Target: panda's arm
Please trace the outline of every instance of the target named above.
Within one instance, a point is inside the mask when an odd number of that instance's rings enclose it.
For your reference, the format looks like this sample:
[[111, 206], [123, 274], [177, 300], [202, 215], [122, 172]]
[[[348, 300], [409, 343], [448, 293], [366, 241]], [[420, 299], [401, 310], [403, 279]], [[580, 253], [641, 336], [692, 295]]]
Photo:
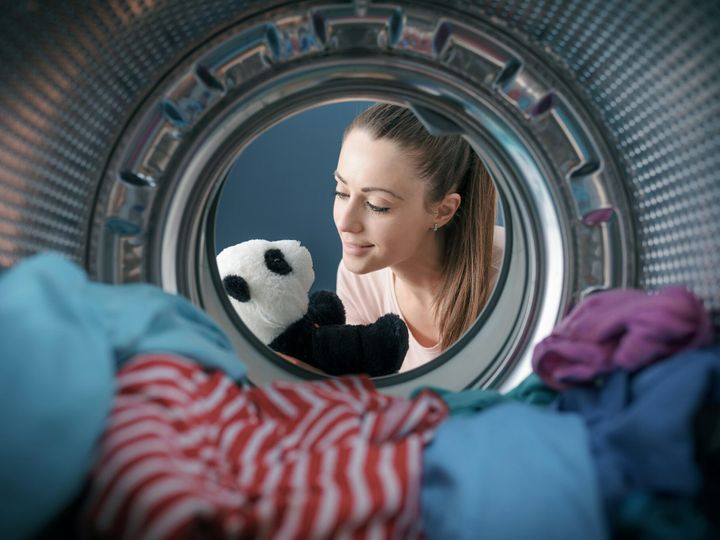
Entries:
[[315, 292], [310, 296], [307, 317], [312, 322], [318, 326], [346, 324], [345, 312], [343, 304], [337, 294], [331, 291], [323, 290]]

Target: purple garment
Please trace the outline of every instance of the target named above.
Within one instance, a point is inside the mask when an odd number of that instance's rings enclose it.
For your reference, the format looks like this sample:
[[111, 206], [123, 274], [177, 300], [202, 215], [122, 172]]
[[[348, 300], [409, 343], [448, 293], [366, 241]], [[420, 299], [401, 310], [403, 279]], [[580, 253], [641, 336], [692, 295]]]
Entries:
[[686, 350], [710, 344], [713, 338], [713, 329], [709, 314], [699, 299], [683, 287], [670, 287], [655, 293], [629, 289], [617, 289], [596, 293], [574, 308], [555, 328], [552, 333], [535, 347], [532, 362], [534, 370], [547, 385], [557, 390], [562, 390], [572, 386], [576, 382], [585, 382], [618, 368], [634, 371], [653, 362]]

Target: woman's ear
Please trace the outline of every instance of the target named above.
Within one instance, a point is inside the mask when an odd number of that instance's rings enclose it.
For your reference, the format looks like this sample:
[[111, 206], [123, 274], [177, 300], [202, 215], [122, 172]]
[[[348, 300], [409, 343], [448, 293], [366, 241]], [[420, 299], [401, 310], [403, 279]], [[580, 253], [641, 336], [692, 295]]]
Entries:
[[438, 227], [441, 227], [447, 224], [453, 217], [457, 211], [461, 203], [462, 197], [457, 193], [448, 193], [437, 205], [435, 209], [435, 217]]

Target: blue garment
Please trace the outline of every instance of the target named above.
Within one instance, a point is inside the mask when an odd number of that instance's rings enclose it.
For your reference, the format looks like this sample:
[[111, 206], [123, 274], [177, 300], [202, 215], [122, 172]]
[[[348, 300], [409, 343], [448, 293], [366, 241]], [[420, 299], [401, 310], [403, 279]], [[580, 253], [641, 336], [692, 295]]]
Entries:
[[562, 392], [553, 406], [558, 410], [578, 413], [584, 418], [590, 435], [592, 451], [603, 496], [612, 515], [625, 493], [633, 491], [664, 494], [679, 497], [692, 497], [697, 495], [701, 487], [702, 478], [695, 461], [693, 424], [695, 417], [704, 404], [720, 402], [720, 345], [683, 353], [651, 365], [633, 374], [621, 369], [611, 373], [599, 385], [578, 387]]
[[603, 513], [585, 427], [578, 416], [550, 411], [525, 404], [508, 402], [474, 415], [451, 416], [438, 428], [435, 438], [425, 451], [421, 494], [423, 525], [428, 539], [474, 540], [478, 538], [537, 539], [599, 539], [607, 537]]
[[245, 375], [245, 369], [233, 352], [229, 341], [210, 319], [186, 300], [149, 285], [114, 286], [90, 283], [81, 268], [57, 254], [41, 254], [23, 261], [0, 275], [0, 431], [0, 530], [3, 538], [23, 538], [35, 534], [79, 492], [93, 457], [93, 448], [103, 429], [113, 399], [115, 370], [135, 354], [145, 352], [172, 352], [189, 357], [208, 367], [221, 369], [236, 380]]

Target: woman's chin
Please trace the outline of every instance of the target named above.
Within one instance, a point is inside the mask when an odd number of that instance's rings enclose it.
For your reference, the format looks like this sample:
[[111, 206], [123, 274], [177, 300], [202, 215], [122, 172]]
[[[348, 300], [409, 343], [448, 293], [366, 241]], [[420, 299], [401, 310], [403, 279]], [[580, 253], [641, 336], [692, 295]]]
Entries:
[[380, 269], [382, 266], [375, 264], [371, 261], [364, 258], [346, 254], [343, 254], [343, 263], [347, 270], [355, 274], [365, 274]]

